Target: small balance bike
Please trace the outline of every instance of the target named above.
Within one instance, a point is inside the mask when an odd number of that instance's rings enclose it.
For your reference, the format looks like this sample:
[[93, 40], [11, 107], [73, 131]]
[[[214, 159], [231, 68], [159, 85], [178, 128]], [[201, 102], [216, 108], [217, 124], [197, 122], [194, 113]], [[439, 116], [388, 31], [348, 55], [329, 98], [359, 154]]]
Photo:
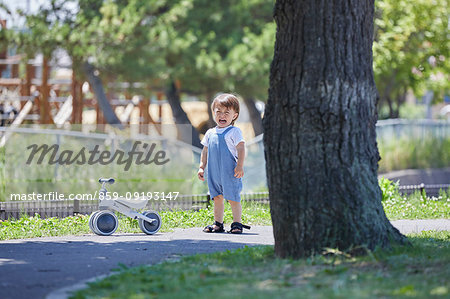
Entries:
[[141, 230], [148, 235], [152, 235], [159, 231], [161, 224], [161, 217], [156, 211], [147, 211], [140, 213], [133, 210], [145, 209], [148, 200], [142, 199], [134, 199], [130, 200], [123, 198], [113, 198], [105, 199], [107, 194], [106, 184], [112, 184], [116, 181], [112, 178], [106, 179], [100, 177], [99, 182], [102, 186], [99, 192], [99, 210], [95, 211], [90, 215], [89, 224], [91, 231], [98, 235], [108, 236], [112, 234], [117, 230], [119, 222], [114, 210], [118, 212], [134, 219], [138, 219], [138, 223]]

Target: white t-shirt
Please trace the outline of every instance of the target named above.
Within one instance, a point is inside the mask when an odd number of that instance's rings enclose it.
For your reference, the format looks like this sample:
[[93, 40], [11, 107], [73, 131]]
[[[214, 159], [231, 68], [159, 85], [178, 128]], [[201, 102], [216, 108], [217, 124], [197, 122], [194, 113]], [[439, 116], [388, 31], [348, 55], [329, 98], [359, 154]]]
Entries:
[[[242, 135], [242, 131], [239, 128], [232, 126], [232, 129], [225, 135], [225, 139], [227, 146], [231, 153], [235, 158], [237, 160], [238, 156], [236, 146], [241, 142], [245, 142]], [[222, 128], [215, 127], [208, 130], [205, 135], [201, 142], [202, 145], [207, 146], [208, 146], [209, 138], [211, 134], [216, 133], [220, 134], [230, 127], [229, 125], [228, 127]]]

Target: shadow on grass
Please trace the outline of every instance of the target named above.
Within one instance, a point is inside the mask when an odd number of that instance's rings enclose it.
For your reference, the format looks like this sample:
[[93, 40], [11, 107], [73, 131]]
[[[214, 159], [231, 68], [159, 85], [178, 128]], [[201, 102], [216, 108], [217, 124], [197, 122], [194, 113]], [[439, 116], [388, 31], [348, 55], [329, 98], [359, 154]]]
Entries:
[[346, 254], [324, 254], [297, 260], [275, 258], [272, 246], [247, 247], [242, 249], [211, 254], [190, 256], [173, 261], [152, 266], [142, 266], [122, 270], [117, 274], [101, 281], [90, 284], [89, 288], [74, 294], [74, 298], [98, 297], [117, 298], [133, 296], [137, 298], [145, 298], [155, 296], [167, 298], [333, 298], [352, 298], [409, 297], [418, 298], [441, 297], [448, 298], [450, 270], [446, 265], [450, 265], [450, 231], [435, 232], [428, 231], [408, 237], [413, 246], [395, 246], [390, 250], [376, 250], [365, 256], [356, 257]]
[[[238, 242], [233, 242], [217, 240], [195, 240], [191, 239], [175, 240], [158, 240], [154, 237], [162, 234], [158, 234], [154, 236], [148, 236], [148, 240], [142, 241], [142, 237], [137, 235], [133, 237], [140, 237], [139, 241], [128, 240], [120, 241], [123, 235], [114, 235], [98, 239], [94, 242], [90, 241], [64, 241], [64, 238], [60, 238], [56, 241], [17, 240], [9, 243], [0, 243], [0, 279], [2, 287], [1, 298], [42, 298], [53, 290], [77, 283], [82, 280], [109, 273], [119, 267], [130, 267], [145, 264], [154, 264], [164, 260], [176, 260], [181, 256], [197, 253], [209, 253], [231, 249], [241, 248], [249, 244]], [[133, 238], [132, 234], [127, 237]]]

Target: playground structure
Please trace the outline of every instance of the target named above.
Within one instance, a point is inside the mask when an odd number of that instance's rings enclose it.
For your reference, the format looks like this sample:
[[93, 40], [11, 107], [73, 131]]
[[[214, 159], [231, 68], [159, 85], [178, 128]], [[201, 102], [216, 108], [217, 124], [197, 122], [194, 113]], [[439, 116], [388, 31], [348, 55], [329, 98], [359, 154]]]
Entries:
[[[71, 65], [59, 65], [42, 56], [27, 61], [24, 57], [18, 55], [9, 57], [0, 57], [0, 126], [28, 124], [35, 124], [54, 125], [58, 128], [62, 128], [65, 124], [79, 125], [83, 124], [96, 125], [100, 130], [106, 122], [97, 100], [88, 83], [79, 79], [75, 71], [71, 70]], [[153, 125], [159, 134], [158, 126], [162, 124], [173, 124], [173, 117], [171, 108], [165, 99], [165, 94], [161, 91], [146, 92], [151, 96], [133, 95], [127, 90], [136, 87], [129, 83], [123, 82], [108, 83], [107, 99], [123, 125], [137, 125], [141, 134], [147, 134]], [[194, 127], [201, 129], [207, 124], [209, 118], [208, 113], [208, 103], [201, 101], [188, 101], [182, 103], [182, 107], [188, 115]], [[252, 132], [250, 123], [240, 121], [239, 126], [246, 132]], [[253, 138], [254, 134], [244, 137]]]
[[[16, 127], [23, 124], [33, 124], [54, 125], [58, 128], [66, 128], [66, 125], [79, 125], [83, 124], [94, 125], [97, 131], [104, 131], [106, 122], [99, 104], [88, 82], [82, 80], [82, 76], [72, 69], [71, 62], [58, 62], [60, 54], [55, 53], [53, 57], [37, 56], [32, 59], [28, 59], [22, 55], [13, 55], [5, 51], [0, 54], [0, 126], [12, 126]], [[153, 90], [141, 83], [115, 82], [109, 82], [105, 87], [109, 104], [123, 125], [132, 125], [139, 128], [139, 134], [149, 134], [151, 129], [161, 135], [161, 124], [174, 124], [172, 110], [165, 97], [163, 89]], [[204, 133], [210, 126], [209, 109], [208, 104], [193, 97], [192, 101], [188, 100], [181, 103], [192, 124], [200, 133]], [[243, 118], [245, 105], [242, 105], [241, 114], [238, 126], [243, 130], [245, 138], [249, 139], [254, 137], [251, 123]], [[138, 93], [130, 90], [139, 90], [147, 96]], [[0, 20], [1, 26], [6, 26], [5, 21]], [[0, 147], [7, 141], [0, 141]], [[178, 89], [180, 83], [176, 82]]]
[[[10, 57], [0, 57], [0, 103], [1, 125], [18, 125], [26, 123], [53, 124], [61, 128], [65, 123], [78, 124], [86, 123], [83, 119], [83, 110], [88, 109], [95, 110], [95, 124], [105, 124], [104, 117], [94, 96], [88, 97], [89, 93], [83, 87], [86, 83], [77, 79], [77, 74], [73, 70], [70, 78], [59, 78], [51, 79], [50, 75], [55, 65], [51, 65], [48, 58], [29, 60], [25, 61], [19, 55]], [[157, 121], [153, 120], [149, 112], [150, 98], [145, 99], [141, 96], [134, 96], [130, 99], [110, 99], [110, 104], [116, 111], [120, 111], [119, 118], [123, 124], [130, 124], [132, 112], [138, 109], [139, 117], [137, 124], [160, 124], [161, 110]], [[19, 75], [19, 69], [21, 65], [25, 65], [25, 75], [23, 79]], [[164, 104], [161, 93], [157, 93], [158, 105]]]
[[[61, 128], [66, 124], [75, 124], [94, 123], [98, 125], [105, 124], [102, 112], [94, 95], [90, 91], [89, 84], [80, 80], [81, 76], [71, 69], [71, 64], [59, 65], [50, 58], [39, 56], [32, 59], [27, 59], [22, 55], [15, 55], [9, 56], [7, 51], [0, 53], [0, 126], [12, 125], [17, 126], [23, 124], [51, 124]], [[147, 126], [139, 126], [142, 133], [147, 134], [148, 126], [161, 124], [162, 114], [163, 92], [155, 92], [152, 99], [137, 95], [134, 96], [121, 92], [122, 97], [116, 100], [115, 94], [108, 92], [109, 102], [123, 124], [132, 124], [132, 114], [139, 116], [133, 118], [134, 124]], [[157, 115], [151, 116], [150, 111], [150, 101], [158, 106]], [[6, 21], [0, 20], [1, 27], [6, 27]], [[115, 88], [119, 87], [125, 90], [122, 84], [115, 84]], [[61, 70], [67, 70], [61, 77]], [[95, 112], [85, 114], [86, 111]], [[83, 119], [85, 116], [92, 119]], [[123, 94], [128, 97], [123, 99]]]

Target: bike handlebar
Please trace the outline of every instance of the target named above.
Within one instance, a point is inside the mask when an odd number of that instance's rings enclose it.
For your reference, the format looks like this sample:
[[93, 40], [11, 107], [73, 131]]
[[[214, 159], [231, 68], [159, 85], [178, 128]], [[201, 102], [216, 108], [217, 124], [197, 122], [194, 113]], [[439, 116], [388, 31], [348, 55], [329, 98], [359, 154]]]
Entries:
[[114, 184], [115, 180], [116, 179], [110, 178], [100, 178], [99, 181], [99, 183], [104, 184], [102, 183]]

